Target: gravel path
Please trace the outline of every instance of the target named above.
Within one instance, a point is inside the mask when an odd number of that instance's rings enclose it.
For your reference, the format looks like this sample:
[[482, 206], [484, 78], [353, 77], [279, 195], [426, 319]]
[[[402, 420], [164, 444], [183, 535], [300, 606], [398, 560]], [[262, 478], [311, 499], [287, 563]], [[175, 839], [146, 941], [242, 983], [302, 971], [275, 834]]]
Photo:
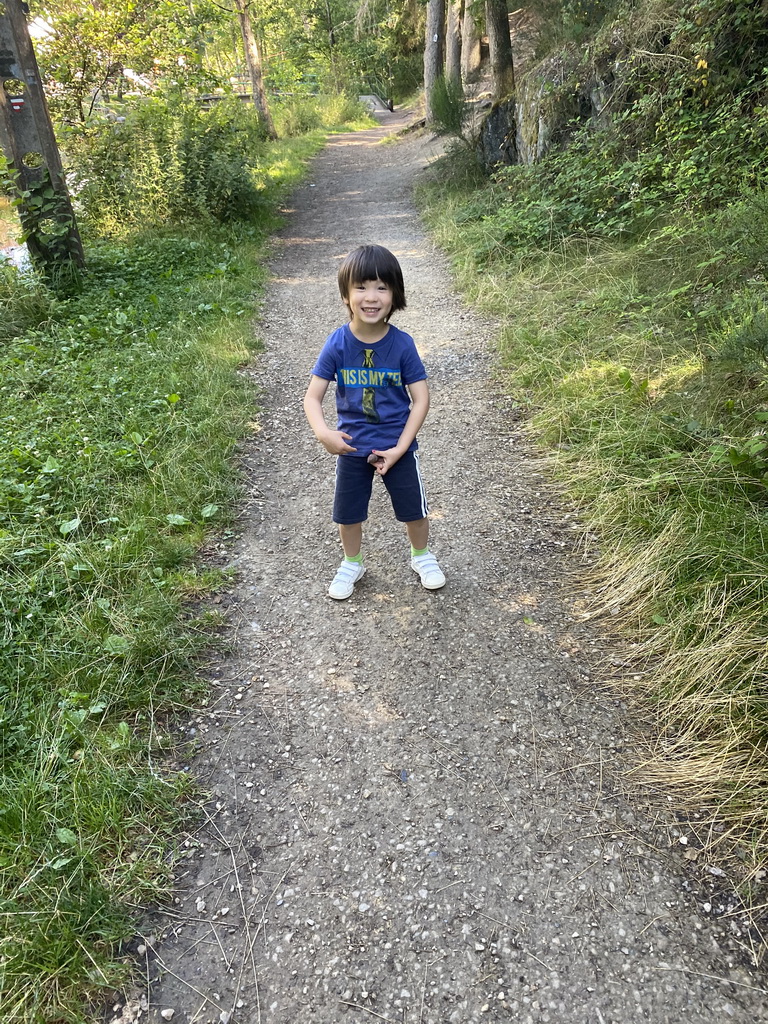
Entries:
[[[238, 568], [238, 587], [222, 597], [233, 639], [232, 654], [211, 667], [214, 699], [189, 725], [200, 746], [193, 769], [213, 795], [204, 825], [185, 841], [174, 907], [150, 920], [141, 947], [149, 982], [141, 1020], [249, 1024], [545, 1022], [612, 1024], [768, 1019], [768, 984], [747, 965], [748, 936], [737, 918], [715, 913], [717, 874], [705, 857], [685, 861], [687, 832], [659, 824], [639, 794], [626, 789], [625, 715], [619, 699], [591, 681], [603, 638], [577, 615], [578, 581], [562, 585], [579, 561], [570, 555], [575, 524], [518, 434], [508, 403], [491, 386], [493, 326], [462, 305], [452, 288], [445, 260], [427, 240], [410, 198], [414, 178], [438, 150], [438, 143], [414, 134], [383, 142], [400, 123], [394, 115], [376, 130], [333, 138], [314, 164], [314, 176], [296, 192], [288, 225], [278, 239], [262, 321], [267, 350], [252, 368], [262, 412], [244, 461], [251, 484], [240, 536], [216, 549], [218, 562]], [[426, 593], [409, 567], [408, 546], [377, 484], [364, 544], [368, 572], [348, 602], [331, 602], [325, 592], [341, 555], [330, 515], [334, 461], [318, 447], [300, 411], [309, 370], [326, 334], [345, 318], [334, 284], [338, 259], [366, 240], [385, 244], [401, 258], [410, 306], [395, 321], [415, 337], [430, 374], [433, 406], [420, 438], [433, 522], [432, 544], [449, 578], [443, 591]], [[134, 1019], [136, 1003], [115, 1010], [115, 1020]]]

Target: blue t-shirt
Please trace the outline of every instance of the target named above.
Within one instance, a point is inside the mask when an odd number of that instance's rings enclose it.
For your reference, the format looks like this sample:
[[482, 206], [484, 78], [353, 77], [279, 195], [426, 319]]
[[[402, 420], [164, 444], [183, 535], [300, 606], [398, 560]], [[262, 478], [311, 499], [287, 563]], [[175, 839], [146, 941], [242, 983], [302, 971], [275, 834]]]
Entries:
[[[336, 382], [337, 428], [351, 435], [350, 443], [357, 451], [345, 454], [366, 457], [374, 450], [388, 450], [396, 445], [409, 415], [411, 402], [405, 385], [426, 379], [427, 375], [412, 337], [390, 324], [387, 334], [377, 343], [363, 343], [355, 337], [346, 323], [328, 337], [311, 373], [322, 379]], [[415, 440], [408, 450], [414, 450], [419, 446]]]

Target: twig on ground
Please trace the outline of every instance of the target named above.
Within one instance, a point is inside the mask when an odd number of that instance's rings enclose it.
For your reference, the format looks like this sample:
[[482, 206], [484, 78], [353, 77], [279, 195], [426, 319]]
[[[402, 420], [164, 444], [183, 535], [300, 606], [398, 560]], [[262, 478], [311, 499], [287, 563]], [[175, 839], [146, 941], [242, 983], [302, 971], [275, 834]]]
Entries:
[[217, 931], [212, 922], [210, 922], [211, 929], [221, 952], [223, 960], [226, 966], [227, 971], [229, 971], [231, 967], [231, 960], [227, 957]]
[[203, 998], [206, 1004], [210, 1004], [220, 1010], [222, 1009], [214, 1000], [210, 998], [203, 992], [170, 969], [165, 963], [155, 949], [153, 950], [157, 959], [157, 964], [161, 970], [169, 975], [189, 989]]
[[659, 920], [666, 920], [668, 917], [668, 915], [658, 915], [646, 924], [637, 935], [638, 939], [651, 927]]
[[600, 761], [584, 762], [572, 765], [568, 765], [560, 769], [559, 769], [547, 773], [541, 777], [546, 780], [557, 775], [563, 774], [570, 771], [574, 771], [580, 768], [592, 767], [600, 765], [602, 770], [602, 758]]
[[357, 1009], [362, 1010], [383, 1021], [387, 1022], [387, 1024], [397, 1024], [389, 1018], [385, 1017], [368, 1007], [345, 1000], [340, 1000], [341, 1004]]
[[440, 893], [456, 885], [463, 884], [467, 881], [464, 879], [458, 879], [446, 885], [435, 891], [435, 895]]
[[679, 972], [703, 978], [709, 980], [720, 982], [727, 985], [733, 985], [745, 989], [750, 992], [768, 995], [768, 990], [749, 985], [735, 980], [697, 971], [679, 966], [653, 966], [651, 969], [659, 971], [670, 972]]

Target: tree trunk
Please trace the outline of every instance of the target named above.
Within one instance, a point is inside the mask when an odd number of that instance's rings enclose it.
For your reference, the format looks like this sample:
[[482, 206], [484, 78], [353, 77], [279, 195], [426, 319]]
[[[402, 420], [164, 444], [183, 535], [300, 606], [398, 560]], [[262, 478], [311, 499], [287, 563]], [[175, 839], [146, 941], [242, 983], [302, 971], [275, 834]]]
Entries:
[[461, 81], [461, 20], [463, 0], [448, 0], [448, 10], [446, 36], [446, 46], [445, 75], [446, 79], [455, 82], [458, 86]]
[[340, 82], [336, 62], [336, 42], [335, 31], [332, 12], [330, 4], [330, 0], [325, 0], [325, 7], [330, 63], [334, 89], [338, 92], [340, 91]]
[[251, 84], [253, 102], [259, 117], [265, 127], [269, 138], [276, 140], [277, 136], [269, 109], [263, 82], [261, 55], [251, 19], [250, 12], [250, 0], [234, 0], [242, 36], [246, 63]]
[[476, 10], [476, 3], [471, 0], [465, 0], [464, 16], [462, 22], [461, 67], [461, 77], [464, 84], [470, 84], [475, 82], [479, 76], [481, 65], [480, 30]]
[[485, 0], [486, 14], [486, 25], [489, 42], [489, 51], [494, 97], [497, 101], [509, 96], [514, 90], [514, 74], [507, 5], [506, 0]]
[[425, 39], [424, 62], [425, 118], [428, 126], [433, 123], [433, 118], [431, 102], [432, 94], [436, 82], [443, 72], [444, 24], [445, 16], [445, 0], [428, 0]]

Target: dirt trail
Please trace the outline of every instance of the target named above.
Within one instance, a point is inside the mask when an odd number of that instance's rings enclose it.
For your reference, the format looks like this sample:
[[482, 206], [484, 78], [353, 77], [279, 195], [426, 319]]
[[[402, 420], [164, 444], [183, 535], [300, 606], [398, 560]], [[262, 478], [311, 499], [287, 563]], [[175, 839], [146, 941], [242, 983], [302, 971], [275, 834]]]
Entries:
[[[469, 1024], [473, 1022], [753, 1022], [768, 1016], [768, 984], [748, 970], [736, 918], [707, 916], [701, 906], [714, 878], [704, 858], [688, 866], [673, 830], [656, 825], [636, 795], [628, 798], [615, 767], [622, 756], [622, 707], [590, 682], [597, 629], [580, 621], [561, 586], [574, 533], [543, 472], [518, 439], [505, 402], [489, 386], [493, 327], [464, 307], [453, 291], [444, 259], [428, 242], [411, 202], [412, 182], [438, 145], [417, 135], [382, 143], [399, 121], [393, 116], [378, 130], [333, 138], [299, 191], [275, 252], [262, 329], [268, 346], [254, 367], [263, 413], [246, 457], [252, 495], [244, 510], [242, 536], [217, 551], [220, 562], [238, 568], [238, 588], [225, 598], [235, 649], [212, 668], [214, 699], [189, 726], [201, 745], [193, 769], [214, 795], [204, 826], [187, 840], [175, 906], [147, 924], [148, 1019], [201, 1024], [332, 1024], [353, 1020], [399, 1024]], [[368, 573], [348, 602], [332, 602], [325, 593], [341, 555], [330, 517], [334, 461], [318, 447], [300, 411], [311, 363], [327, 333], [345, 318], [334, 284], [338, 257], [366, 240], [389, 246], [403, 263], [409, 306], [395, 321], [415, 337], [431, 377], [433, 408], [420, 439], [433, 523], [432, 545], [449, 579], [444, 591], [426, 593], [409, 567], [407, 544], [377, 485], [364, 545]]]

